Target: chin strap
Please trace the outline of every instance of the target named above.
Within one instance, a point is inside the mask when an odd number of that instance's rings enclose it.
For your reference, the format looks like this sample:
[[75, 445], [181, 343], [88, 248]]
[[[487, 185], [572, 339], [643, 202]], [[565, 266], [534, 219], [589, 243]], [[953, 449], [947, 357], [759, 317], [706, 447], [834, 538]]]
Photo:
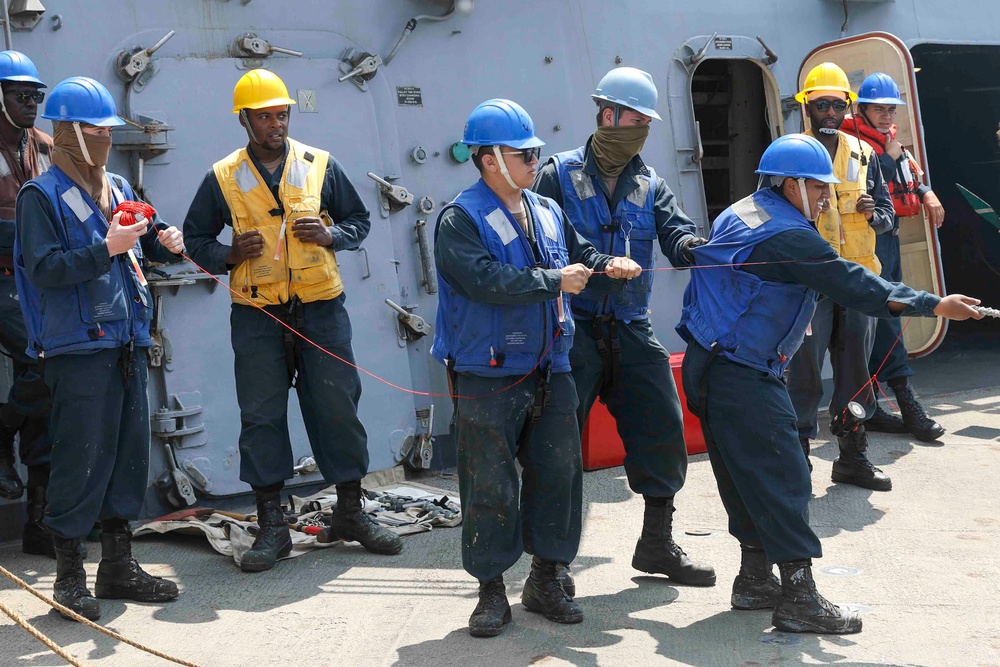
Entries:
[[511, 178], [504, 159], [500, 146], [494, 144], [493, 151], [498, 162], [501, 173], [511, 187], [517, 190], [521, 189]]
[[251, 142], [259, 146], [263, 146], [257, 139], [251, 128], [251, 127], [246, 108], [240, 110], [239, 114], [241, 119], [242, 119], [245, 130]]
[[811, 222], [815, 221], [815, 217], [809, 209], [807, 192], [804, 178], [797, 178], [796, 180], [798, 184], [799, 191], [801, 199], [801, 203], [800, 207], [803, 214], [806, 219]]
[[85, 160], [89, 166], [94, 167], [96, 166], [91, 157], [87, 148], [79, 122], [75, 120], [72, 124], [80, 147]]

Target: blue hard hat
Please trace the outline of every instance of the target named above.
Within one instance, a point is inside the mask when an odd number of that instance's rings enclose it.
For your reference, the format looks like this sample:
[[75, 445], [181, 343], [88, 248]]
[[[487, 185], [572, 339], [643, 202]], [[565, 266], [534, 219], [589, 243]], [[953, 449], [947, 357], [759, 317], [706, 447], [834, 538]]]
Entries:
[[778, 138], [771, 143], [762, 155], [758, 170], [754, 173], [772, 176], [813, 179], [833, 185], [841, 182], [834, 174], [833, 162], [827, 149], [815, 138], [802, 134], [790, 134]]
[[662, 120], [656, 111], [658, 96], [657, 90], [651, 75], [644, 71], [630, 67], [619, 67], [608, 72], [600, 81], [595, 92], [591, 97], [595, 100], [602, 100], [629, 108], [658, 120]]
[[39, 79], [37, 68], [27, 56], [17, 51], [6, 50], [0, 52], [0, 81], [22, 82], [35, 84], [43, 89], [47, 85]]
[[517, 149], [522, 149], [542, 146], [546, 143], [536, 137], [533, 121], [524, 109], [516, 103], [506, 99], [494, 98], [479, 104], [471, 113], [466, 123], [462, 143], [472, 146], [481, 146], [502, 145]]
[[900, 91], [895, 81], [887, 74], [880, 72], [875, 72], [866, 77], [859, 88], [857, 103], [866, 104], [907, 105], [900, 97]]
[[109, 91], [99, 81], [86, 77], [70, 77], [56, 85], [49, 95], [42, 117], [53, 121], [80, 122], [103, 127], [119, 126], [125, 124], [117, 115], [115, 102]]

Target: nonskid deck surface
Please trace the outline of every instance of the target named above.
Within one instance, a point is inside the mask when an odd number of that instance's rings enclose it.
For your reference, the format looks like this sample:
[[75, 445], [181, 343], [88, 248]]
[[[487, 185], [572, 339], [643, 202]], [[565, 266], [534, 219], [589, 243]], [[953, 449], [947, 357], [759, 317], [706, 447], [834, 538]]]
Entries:
[[[642, 500], [629, 491], [621, 467], [585, 475], [585, 530], [580, 554], [573, 566], [584, 623], [561, 627], [523, 609], [519, 595], [530, 561], [524, 557], [507, 577], [514, 620], [501, 637], [490, 640], [470, 638], [465, 625], [475, 604], [476, 584], [460, 567], [460, 530], [439, 530], [406, 538], [403, 554], [384, 558], [355, 549], [335, 549], [280, 563], [274, 571], [248, 576], [197, 539], [161, 538], [136, 540], [136, 556], [152, 573], [176, 579], [183, 591], [179, 600], [162, 606], [103, 601], [101, 622], [130, 637], [208, 667], [255, 664], [307, 666], [346, 665], [692, 665], [703, 666], [811, 664], [965, 666], [1000, 665], [1000, 565], [1000, 503], [995, 492], [1000, 460], [1000, 385], [949, 394], [953, 372], [920, 361], [917, 383], [929, 412], [949, 430], [940, 443], [925, 444], [903, 436], [873, 434], [870, 457], [894, 479], [893, 491], [881, 494], [829, 482], [836, 444], [827, 440], [815, 444], [811, 521], [823, 540], [824, 558], [815, 563], [818, 586], [831, 600], [852, 605], [864, 614], [864, 632], [844, 638], [771, 633], [769, 612], [733, 612], [729, 606], [730, 584], [738, 569], [739, 545], [726, 533], [726, 520], [706, 456], [692, 457], [687, 485], [677, 499], [676, 538], [692, 557], [715, 565], [720, 584], [708, 589], [686, 588], [631, 570], [630, 561], [642, 518]], [[0, 584], [1, 598], [88, 665], [104, 667], [168, 664], [46, 612], [44, 605], [4, 580]], [[0, 619], [0, 665], [58, 665], [60, 660], [5, 617]], [[54, 576], [54, 562], [24, 555], [13, 546], [0, 550], [1, 563], [50, 595]], [[427, 483], [447, 489], [457, 488], [453, 472], [425, 477]], [[91, 543], [87, 568], [92, 586], [100, 547]], [[943, 354], [938, 365], [973, 362]], [[984, 351], [977, 355], [994, 363], [996, 355]]]

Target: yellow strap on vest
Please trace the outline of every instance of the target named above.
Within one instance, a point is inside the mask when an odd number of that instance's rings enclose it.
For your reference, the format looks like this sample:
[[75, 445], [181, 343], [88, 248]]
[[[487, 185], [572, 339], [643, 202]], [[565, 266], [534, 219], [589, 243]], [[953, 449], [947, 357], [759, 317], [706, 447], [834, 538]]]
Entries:
[[[284, 165], [279, 190], [279, 203], [244, 148], [236, 151], [214, 165], [213, 169], [233, 219], [233, 236], [253, 230], [259, 231], [264, 239], [263, 257], [246, 261], [233, 268], [230, 275], [230, 285], [261, 306], [287, 302], [294, 295], [304, 303], [335, 298], [344, 290], [334, 252], [329, 249], [297, 240], [290, 229], [294, 221], [302, 217], [321, 217], [328, 225], [333, 223], [326, 211], [321, 210], [321, 195], [330, 153], [288, 139], [289, 148]], [[234, 302], [243, 303], [242, 299], [233, 294]]]
[[[817, 229], [821, 235], [842, 258], [861, 264], [877, 274], [881, 273], [881, 263], [875, 255], [875, 243], [876, 235], [865, 215], [856, 212], [856, 203], [859, 196], [867, 192], [867, 174], [869, 168], [879, 168], [873, 162], [876, 158], [868, 147], [860, 144], [857, 139], [843, 132], [838, 132], [839, 145], [834, 161], [834, 173], [842, 183], [832, 185], [834, 196], [830, 209], [820, 214], [816, 222]], [[862, 164], [862, 154], [866, 163]], [[816, 136], [810, 131], [809, 136]]]

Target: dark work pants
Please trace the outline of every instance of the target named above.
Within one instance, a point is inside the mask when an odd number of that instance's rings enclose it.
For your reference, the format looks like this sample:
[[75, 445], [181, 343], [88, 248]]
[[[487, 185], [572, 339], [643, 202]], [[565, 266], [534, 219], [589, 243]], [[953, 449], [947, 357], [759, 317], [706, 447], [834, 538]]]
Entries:
[[826, 350], [830, 352], [834, 386], [829, 408], [831, 417], [844, 412], [852, 399], [866, 409], [865, 421], [873, 416], [875, 408], [875, 397], [869, 381], [868, 361], [871, 355], [876, 319], [857, 311], [842, 307], [828, 298], [820, 298], [811, 323], [811, 335], [806, 336], [802, 345], [791, 361], [788, 374], [788, 392], [795, 410], [800, 437], [814, 439], [818, 434], [818, 410], [823, 394], [821, 374]]
[[71, 539], [84, 537], [98, 520], [117, 518], [131, 520], [138, 519], [147, 486], [149, 458], [150, 424], [147, 396], [147, 355], [145, 349], [136, 349], [130, 365], [132, 377], [126, 382], [120, 365], [123, 349], [102, 349], [94, 353], [58, 355], [44, 360], [44, 376], [52, 396], [49, 430], [52, 440], [51, 470], [47, 509], [44, 519], [46, 526], [59, 536]]
[[48, 415], [50, 407], [49, 392], [36, 361], [26, 354], [28, 339], [25, 324], [18, 300], [14, 276], [0, 274], [0, 344], [10, 356], [13, 364], [13, 381], [6, 402], [0, 410], [0, 420], [10, 431], [19, 433], [20, 458], [23, 464], [30, 467], [46, 465], [50, 462], [51, 444], [48, 433]]
[[624, 465], [630, 487], [636, 493], [657, 497], [672, 497], [683, 487], [688, 462], [683, 430], [683, 416], [669, 362], [669, 354], [656, 339], [648, 320], [635, 320], [629, 323], [618, 321], [617, 326], [620, 345], [621, 371], [610, 389], [601, 390], [605, 385], [606, 373], [592, 333], [592, 320], [576, 319], [576, 333], [570, 355], [573, 376], [580, 400], [578, 427], [582, 431], [594, 402], [600, 397], [614, 418], [626, 452]]
[[[910, 377], [915, 374], [908, 364], [908, 353], [901, 335], [902, 331], [902, 323], [900, 318], [878, 318], [876, 325], [874, 342], [868, 364], [869, 372], [873, 376], [877, 373], [879, 381], [886, 382], [892, 379], [903, 377]], [[876, 236], [876, 254], [882, 265], [881, 278], [891, 282], [902, 282], [902, 274], [899, 237], [889, 233]]]
[[[774, 376], [731, 361], [719, 354], [709, 363], [710, 353], [695, 342], [688, 346], [683, 365], [683, 383], [686, 396], [704, 416], [702, 422], [710, 459], [723, 503], [729, 516], [729, 532], [743, 544], [763, 547], [769, 560], [778, 563], [822, 556], [820, 541], [808, 524], [808, 505], [811, 495], [810, 475], [797, 438], [796, 417], [785, 385]], [[699, 397], [703, 376], [707, 379], [707, 397], [703, 406]]]
[[[241, 458], [240, 479], [256, 488], [268, 487], [293, 477], [293, 458], [287, 423], [288, 394], [290, 387], [283, 334], [287, 330], [255, 307], [233, 304], [231, 314], [231, 335], [235, 358], [236, 387], [242, 425], [239, 443]], [[357, 408], [362, 389], [358, 371], [295, 336], [296, 354], [296, 389], [309, 441], [318, 466], [326, 481], [335, 484], [359, 480], [368, 472], [367, 434], [357, 415]], [[303, 335], [349, 363], [355, 362], [351, 344], [351, 322], [344, 306], [345, 294], [338, 298], [302, 304]], [[287, 317], [288, 305], [267, 306], [267, 311], [283, 319]]]
[[[582, 514], [582, 458], [579, 433], [576, 426], [577, 395], [570, 373], [552, 374], [550, 404], [528, 435], [524, 438], [539, 379], [536, 374], [502, 393], [490, 395], [518, 380], [517, 376], [490, 378], [461, 373], [456, 376], [454, 393], [468, 398], [458, 398], [453, 424], [457, 441], [460, 494], [463, 512], [463, 567], [479, 581], [489, 581], [503, 574], [526, 552], [547, 560], [568, 564], [575, 558], [580, 542]], [[520, 490], [516, 462], [524, 468]]]

